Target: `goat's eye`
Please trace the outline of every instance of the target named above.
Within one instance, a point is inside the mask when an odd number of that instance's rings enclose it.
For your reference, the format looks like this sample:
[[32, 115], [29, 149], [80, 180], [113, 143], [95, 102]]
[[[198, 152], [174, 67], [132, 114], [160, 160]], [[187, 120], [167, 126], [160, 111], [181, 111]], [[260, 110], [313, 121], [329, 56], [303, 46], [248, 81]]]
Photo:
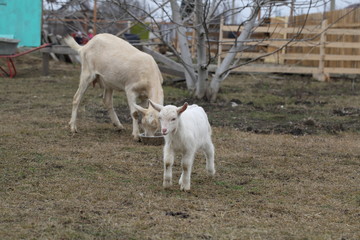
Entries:
[[176, 119], [177, 118], [172, 118], [171, 121], [175, 121]]

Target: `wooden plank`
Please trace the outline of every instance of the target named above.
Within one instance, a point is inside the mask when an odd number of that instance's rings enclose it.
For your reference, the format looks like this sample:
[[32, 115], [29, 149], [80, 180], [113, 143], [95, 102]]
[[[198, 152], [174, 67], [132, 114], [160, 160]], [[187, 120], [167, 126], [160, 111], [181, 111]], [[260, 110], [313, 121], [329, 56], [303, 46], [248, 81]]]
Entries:
[[224, 31], [228, 31], [235, 32], [243, 30], [243, 27], [239, 28], [239, 26], [237, 25], [222, 25], [223, 32]]
[[358, 29], [329, 29], [326, 31], [328, 35], [354, 35], [359, 36], [360, 34], [360, 30]]
[[[253, 46], [255, 45], [264, 46], [268, 46], [269, 44], [270, 43], [275, 41], [264, 41], [260, 39], [250, 39], [246, 41], [245, 40], [245, 45]], [[236, 39], [227, 38], [223, 38], [223, 41], [220, 43], [224, 46], [231, 46], [235, 43]]]
[[[303, 74], [307, 74], [311, 75], [318, 72], [318, 68], [316, 67], [304, 67], [284, 65], [280, 66], [269, 66], [260, 64], [258, 65], [245, 65], [238, 68], [233, 69], [232, 72], [239, 73], [247, 72], [264, 73], [290, 73]], [[328, 68], [324, 67], [324, 73], [333, 74], [360, 74], [360, 68]], [[214, 72], [216, 71], [216, 67], [215, 65], [211, 65], [210, 67], [209, 65], [209, 71]]]
[[180, 77], [183, 78], [185, 78], [185, 74], [184, 71], [179, 71], [175, 69], [170, 68], [162, 65], [159, 65], [159, 68], [161, 72], [167, 74]]
[[78, 53], [78, 52], [72, 49], [68, 46], [62, 45], [55, 45], [50, 47], [41, 49], [40, 51], [44, 53], [48, 53], [63, 54], [68, 54], [77, 55]]
[[[280, 26], [278, 27], [258, 27], [254, 29], [254, 33], [267, 33], [286, 34], [292, 33], [294, 34], [298, 33], [305, 34], [317, 34], [321, 33], [321, 29], [317, 26], [313, 28], [307, 28], [309, 27], [304, 28], [298, 27], [291, 27], [285, 28]], [[243, 27], [239, 28], [237, 27], [239, 26], [234, 26], [224, 25], [223, 30], [224, 31], [228, 31], [235, 32], [239, 31], [240, 33], [243, 29]]]
[[152, 50], [148, 47], [144, 46], [143, 49], [143, 51], [151, 55], [155, 60], [160, 62], [164, 64], [170, 68], [176, 70], [180, 71], [184, 71], [184, 67], [180, 64], [169, 58], [159, 53]]
[[[54, 34], [50, 33], [49, 35], [48, 33], [48, 37], [50, 41], [50, 44], [51, 42], [54, 46], [56, 45], [60, 45], [60, 44], [57, 37]], [[60, 61], [65, 62], [65, 56], [62, 54], [58, 54], [57, 56]]]
[[244, 66], [240, 67], [233, 70], [232, 72], [253, 72], [272, 73], [289, 73], [308, 74], [312, 74], [318, 71], [318, 67], [305, 67], [285, 66], [270, 66], [272, 67], [264, 66], [253, 66], [247, 65], [249, 66]]
[[[238, 54], [237, 52], [236, 58], [245, 59], [249, 59], [249, 58], [251, 59], [261, 57], [265, 55], [266, 53], [250, 52], [239, 52]], [[221, 56], [222, 60], [224, 58], [227, 53], [228, 52], [224, 52]]]
[[[312, 26], [305, 26], [304, 28], [298, 27], [280, 27], [282, 26], [276, 27], [258, 27], [254, 29], [254, 33], [267, 33], [286, 34], [298, 34], [296, 33], [305, 34], [309, 34], [313, 35], [316, 34], [320, 34], [322, 30], [319, 26], [314, 25]], [[327, 34], [338, 35], [360, 35], [360, 31], [357, 29], [338, 29], [330, 28], [326, 30]], [[223, 27], [223, 31], [240, 32], [243, 30], [243, 27], [239, 29], [238, 26], [234, 26], [224, 25]]]
[[72, 49], [68, 46], [60, 45], [56, 45], [49, 47], [40, 49], [40, 52], [42, 52], [43, 60], [43, 75], [47, 76], [49, 73], [49, 55], [52, 54], [63, 54], [74, 55], [78, 55], [78, 52]]
[[[288, 46], [301, 47], [317, 47], [320, 45], [319, 42], [315, 41], [293, 41], [289, 43], [289, 39], [277, 39], [273, 41], [269, 40], [254, 39], [250, 39], [246, 41], [245, 41], [244, 45], [251, 46], [264, 46], [281, 47], [288, 43]], [[220, 43], [224, 46], [232, 46], [236, 40], [232, 39], [224, 38], [222, 43]], [[327, 46], [331, 43], [327, 43], [327, 45], [325, 46]]]
[[[360, 41], [359, 43], [347, 42], [328, 42], [328, 40], [325, 44], [326, 48], [354, 48], [359, 49], [360, 47]], [[320, 47], [320, 43], [319, 42], [309, 41], [303, 41], [299, 42], [292, 42], [287, 45], [289, 47]], [[263, 41], [261, 45], [264, 45], [276, 47], [282, 47], [287, 42], [282, 40], [277, 40], [279, 41]], [[247, 42], [245, 45], [253, 46], [258, 45], [257, 42]]]
[[327, 42], [326, 44], [326, 48], [355, 48], [359, 49], [360, 47], [360, 42]]
[[340, 74], [360, 74], [360, 68], [325, 68], [324, 71], [325, 73]]
[[319, 34], [321, 33], [321, 29], [317, 28], [312, 29], [308, 28], [294, 27], [282, 28], [284, 27], [257, 27], [254, 32], [263, 32], [281, 34], [299, 34], [297, 33], [304, 34]]
[[[252, 66], [243, 66], [238, 68], [233, 70], [233, 71], [242, 72], [256, 72], [269, 73], [273, 72], [280, 73], [289, 73], [308, 74], [312, 74], [317, 72], [319, 68], [313, 67], [303, 67], [287, 66], [269, 67], [265, 66], [261, 67], [257, 66], [256, 67]], [[360, 74], [360, 68], [324, 68], [324, 73], [333, 74]]]
[[[325, 29], [321, 30], [318, 26], [308, 27], [310, 26], [305, 26], [305, 28], [303, 29], [291, 27], [287, 28], [284, 28], [278, 31], [281, 33], [297, 33], [301, 30], [301, 34], [319, 34], [323, 31], [326, 31], [326, 34], [331, 35], [360, 35], [360, 31], [357, 29], [337, 29], [333, 28]], [[270, 33], [272, 32], [271, 30]]]
[[[319, 59], [319, 54], [298, 53], [290, 53], [286, 54], [281, 54], [280, 57], [284, 60], [290, 60], [307, 61], [309, 60], [314, 61], [318, 61]], [[336, 55], [326, 54], [324, 57], [325, 61], [360, 61], [360, 55]], [[264, 56], [267, 53], [247, 52], [243, 52], [236, 55], [236, 58], [244, 59], [251, 58], [256, 58]], [[224, 52], [221, 56], [221, 58], [225, 58], [223, 57], [228, 53]]]
[[[258, 41], [246, 42], [245, 45], [252, 46], [264, 46], [281, 47], [285, 45], [288, 41], [289, 40], [284, 40], [278, 39], [280, 40], [272, 41]], [[327, 47], [325, 48], [355, 48], [359, 49], [360, 47], [360, 42], [326, 42], [325, 46]], [[313, 41], [294, 41], [289, 43], [287, 46], [290, 47], [320, 47], [320, 46], [319, 42]], [[225, 45], [229, 45], [231, 44], [223, 43]]]
[[[44, 43], [50, 43], [48, 34], [49, 33], [45, 30], [42, 31], [43, 39]], [[50, 52], [50, 56], [56, 61], [60, 61], [59, 60], [54, 53]]]
[[[318, 54], [314, 54], [298, 53], [300, 54], [292, 53], [294, 54], [290, 53], [289, 54], [285, 54], [280, 56], [286, 60], [297, 60], [301, 61], [310, 60], [319, 60], [319, 56]], [[324, 57], [325, 61], [360, 61], [360, 55], [336, 55], [326, 54]]]
[[349, 23], [343, 24], [345, 23], [340, 23], [332, 25], [332, 27], [339, 28], [360, 28], [360, 22], [356, 23]]

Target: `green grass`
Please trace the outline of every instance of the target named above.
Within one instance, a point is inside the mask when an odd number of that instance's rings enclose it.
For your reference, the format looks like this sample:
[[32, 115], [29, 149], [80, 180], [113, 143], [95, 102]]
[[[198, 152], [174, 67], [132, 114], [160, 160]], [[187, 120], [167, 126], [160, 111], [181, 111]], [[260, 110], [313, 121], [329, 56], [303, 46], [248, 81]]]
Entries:
[[[19, 63], [19, 74], [15, 79], [0, 78], [0, 213], [0, 239], [260, 239], [359, 239], [360, 178], [358, 173], [360, 150], [358, 114], [338, 116], [332, 110], [352, 107], [356, 111], [359, 93], [350, 90], [348, 80], [344, 79], [329, 83], [321, 83], [297, 76], [285, 75], [280, 79], [275, 79], [268, 75], [234, 75], [224, 82], [219, 101], [213, 104], [193, 99], [184, 87], [184, 83], [168, 84], [164, 87], [166, 103], [181, 104], [185, 101], [194, 102], [204, 107], [212, 123], [215, 158], [216, 173], [214, 177], [207, 175], [203, 154], [197, 154], [194, 164], [190, 192], [182, 192], [177, 184], [182, 170], [178, 157], [173, 166], [173, 187], [165, 190], [162, 186], [163, 173], [162, 150], [160, 146], [146, 146], [132, 140], [129, 112], [123, 93], [115, 93], [114, 104], [117, 112], [126, 129], [120, 132], [111, 125], [99, 95], [103, 90], [90, 88], [80, 109], [77, 134], [70, 134], [68, 123], [70, 118], [72, 97], [78, 86], [79, 66], [51, 62], [51, 76], [43, 77], [40, 73], [40, 65]], [[298, 128], [304, 133], [294, 136], [291, 131]], [[346, 125], [345, 131], [334, 128], [340, 124]], [[308, 118], [313, 118], [314, 125], [305, 124]], [[229, 103], [234, 100], [240, 101], [235, 108]], [[258, 134], [265, 129], [267, 134]]]

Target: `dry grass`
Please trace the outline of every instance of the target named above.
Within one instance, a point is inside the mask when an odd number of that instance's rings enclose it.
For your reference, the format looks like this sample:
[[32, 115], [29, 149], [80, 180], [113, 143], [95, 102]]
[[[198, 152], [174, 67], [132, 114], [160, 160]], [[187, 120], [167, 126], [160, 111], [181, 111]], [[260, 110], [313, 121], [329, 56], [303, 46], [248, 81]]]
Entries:
[[[345, 132], [335, 135], [326, 134], [295, 136], [284, 134], [257, 134], [242, 131], [229, 127], [214, 127], [213, 141], [216, 147], [216, 161], [217, 175], [213, 178], [206, 175], [205, 162], [201, 155], [197, 156], [192, 177], [192, 189], [190, 193], [181, 192], [176, 184], [169, 190], [162, 189], [162, 147], [146, 146], [131, 140], [131, 128], [127, 110], [121, 111], [120, 118], [128, 129], [119, 133], [112, 128], [102, 108], [99, 89], [88, 89], [79, 120], [79, 134], [72, 136], [67, 125], [70, 115], [72, 98], [77, 86], [78, 67], [66, 65], [52, 65], [53, 75], [49, 77], [41, 77], [37, 69], [24, 64], [18, 77], [14, 79], [0, 78], [0, 235], [0, 239], [360, 239], [360, 138], [358, 132]], [[118, 93], [114, 104], [125, 108], [126, 103], [122, 95]], [[180, 168], [178, 160], [174, 167], [175, 183], [180, 174]], [[172, 87], [166, 87], [167, 95]]]

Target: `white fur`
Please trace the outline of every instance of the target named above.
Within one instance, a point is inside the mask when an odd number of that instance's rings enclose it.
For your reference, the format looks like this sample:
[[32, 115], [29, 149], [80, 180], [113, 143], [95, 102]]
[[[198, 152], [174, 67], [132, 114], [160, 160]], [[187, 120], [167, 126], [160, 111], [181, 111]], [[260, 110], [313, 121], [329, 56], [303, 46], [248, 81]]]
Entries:
[[[114, 125], [120, 129], [124, 129], [116, 114], [113, 107], [113, 90], [124, 90], [126, 94], [133, 122], [133, 130], [132, 134], [135, 140], [138, 140], [139, 130], [136, 100], [141, 97], [145, 99], [148, 98], [159, 104], [163, 104], [163, 92], [162, 85], [163, 81], [162, 76], [154, 59], [149, 55], [140, 51], [127, 42], [111, 34], [98, 34], [83, 46], [78, 45], [73, 38], [69, 36], [65, 38], [65, 41], [70, 47], [79, 52], [82, 63], [82, 69], [80, 79], [79, 88], [74, 96], [72, 114], [69, 124], [72, 132], [77, 132], [76, 121], [78, 108], [84, 93], [89, 86], [98, 82], [104, 89], [104, 104]], [[145, 134], [152, 137], [159, 126], [159, 122], [148, 118], [153, 118], [159, 114], [151, 107], [148, 109], [141, 108], [143, 115], [143, 122], [147, 122], [152, 126], [144, 125]]]
[[166, 189], [172, 185], [172, 168], [176, 152], [182, 155], [181, 163], [182, 167], [182, 173], [179, 181], [180, 189], [186, 191], [190, 190], [191, 174], [194, 158], [197, 151], [201, 150], [205, 153], [206, 161], [206, 168], [208, 172], [213, 175], [215, 174], [214, 160], [214, 147], [211, 138], [211, 128], [206, 114], [202, 107], [195, 105], [188, 106], [186, 102], [182, 107], [178, 107], [171, 105], [163, 106], [150, 101], [150, 103], [154, 108], [160, 112], [159, 114], [161, 129], [165, 139], [164, 154], [164, 176], [163, 185]]

